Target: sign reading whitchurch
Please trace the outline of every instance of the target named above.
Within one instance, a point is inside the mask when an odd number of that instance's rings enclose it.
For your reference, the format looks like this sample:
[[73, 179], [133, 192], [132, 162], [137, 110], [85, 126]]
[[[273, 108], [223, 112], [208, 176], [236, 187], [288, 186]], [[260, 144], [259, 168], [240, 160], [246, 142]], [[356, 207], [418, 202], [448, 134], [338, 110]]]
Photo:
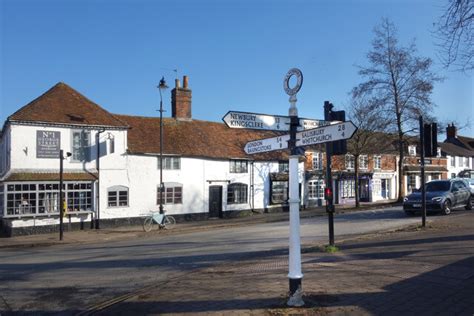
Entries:
[[[224, 123], [231, 128], [238, 128], [262, 130], [283, 131], [289, 131], [290, 125], [290, 117], [286, 116], [261, 114], [247, 112], [229, 111], [223, 118]], [[299, 121], [300, 125], [298, 130], [303, 130], [329, 125], [329, 123], [323, 120], [319, 120], [300, 118]]]
[[296, 134], [297, 139], [296, 142], [296, 146], [304, 146], [317, 144], [335, 141], [347, 139], [350, 139], [356, 131], [357, 127], [350, 121], [345, 121], [337, 124], [326, 126], [300, 132]]
[[36, 158], [58, 158], [60, 149], [60, 132], [56, 131], [36, 131]]

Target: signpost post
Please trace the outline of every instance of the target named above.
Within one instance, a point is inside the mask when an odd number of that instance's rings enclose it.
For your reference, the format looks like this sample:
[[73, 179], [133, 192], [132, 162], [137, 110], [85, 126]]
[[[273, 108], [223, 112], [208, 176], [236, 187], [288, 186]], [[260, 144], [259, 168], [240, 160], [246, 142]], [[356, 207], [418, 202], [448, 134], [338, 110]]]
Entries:
[[[298, 164], [301, 152], [299, 147], [348, 139], [354, 134], [357, 128], [351, 121], [345, 121], [315, 120], [298, 118], [298, 112], [296, 106], [297, 99], [296, 94], [300, 90], [303, 80], [302, 72], [296, 68], [291, 68], [284, 79], [284, 90], [289, 96], [290, 107], [288, 116], [268, 115], [264, 114], [230, 111], [223, 117], [224, 123], [231, 128], [242, 128], [260, 130], [289, 131], [289, 134], [248, 142], [243, 149], [248, 154], [255, 154], [277, 150], [290, 149], [289, 166], [289, 205], [290, 209], [289, 222], [289, 299], [286, 305], [293, 306], [301, 306], [305, 304], [302, 298], [302, 283], [300, 229], [300, 219], [299, 214], [300, 202], [298, 172]], [[294, 76], [297, 82], [294, 87], [290, 87], [290, 80]]]

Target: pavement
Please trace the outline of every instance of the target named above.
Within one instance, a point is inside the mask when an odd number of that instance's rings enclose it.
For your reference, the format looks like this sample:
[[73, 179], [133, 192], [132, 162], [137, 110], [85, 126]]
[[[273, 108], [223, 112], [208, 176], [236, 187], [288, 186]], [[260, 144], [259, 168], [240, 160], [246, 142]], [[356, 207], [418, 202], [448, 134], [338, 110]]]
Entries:
[[[260, 252], [257, 256], [219, 265], [212, 265], [189, 271], [179, 276], [159, 283], [149, 284], [138, 290], [85, 308], [80, 315], [337, 315], [474, 315], [474, 211], [458, 211], [449, 216], [428, 216], [427, 227], [409, 226], [401, 229], [351, 237], [345, 240], [336, 240], [339, 251], [328, 253], [323, 245], [302, 244], [302, 268], [304, 276], [302, 280], [304, 307], [287, 307], [288, 293], [288, 259], [286, 251], [279, 250]], [[282, 220], [288, 213], [256, 215], [237, 219], [207, 221], [203, 223], [178, 224], [173, 231], [151, 232], [171, 234], [226, 225], [244, 225], [250, 222]], [[98, 238], [122, 238], [119, 234], [140, 236], [144, 233], [135, 228], [111, 230], [68, 232], [63, 242], [88, 242]], [[27, 246], [52, 245], [58, 243], [49, 239], [56, 236], [41, 236], [43, 243], [26, 243]], [[319, 210], [301, 211], [301, 217], [323, 215]], [[11, 238], [25, 242], [28, 236]]]

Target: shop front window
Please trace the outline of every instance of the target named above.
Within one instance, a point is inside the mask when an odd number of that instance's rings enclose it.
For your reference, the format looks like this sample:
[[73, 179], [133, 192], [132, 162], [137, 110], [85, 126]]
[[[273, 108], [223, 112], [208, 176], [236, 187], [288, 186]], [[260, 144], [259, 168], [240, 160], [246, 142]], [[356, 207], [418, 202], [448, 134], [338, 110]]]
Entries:
[[272, 204], [279, 204], [286, 203], [288, 199], [288, 181], [273, 181], [271, 187], [271, 200]]

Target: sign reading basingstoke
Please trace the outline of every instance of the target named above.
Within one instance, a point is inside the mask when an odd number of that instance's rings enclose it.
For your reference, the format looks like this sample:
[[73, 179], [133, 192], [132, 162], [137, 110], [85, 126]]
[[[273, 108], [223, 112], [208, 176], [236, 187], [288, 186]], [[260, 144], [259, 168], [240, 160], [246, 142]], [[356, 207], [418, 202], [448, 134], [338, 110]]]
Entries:
[[258, 140], [249, 142], [245, 145], [244, 149], [247, 154], [254, 154], [271, 151], [284, 149], [288, 148], [288, 142], [290, 138], [290, 135], [284, 135], [276, 137], [265, 139]]
[[332, 125], [317, 128], [303, 131], [296, 134], [297, 141], [296, 142], [296, 146], [305, 146], [323, 143], [347, 139], [351, 138], [357, 129], [357, 128], [350, 120], [345, 122], [339, 123]]
[[[272, 115], [261, 114], [235, 111], [229, 111], [223, 118], [224, 123], [231, 128], [239, 128], [263, 130], [282, 131], [289, 131], [290, 121], [290, 117], [286, 116]], [[299, 121], [300, 125], [297, 130], [302, 130], [314, 128], [322, 126], [329, 125], [329, 122], [323, 120], [319, 120], [300, 118]]]
[[60, 149], [60, 132], [56, 131], [37, 131], [36, 136], [36, 158], [58, 158]]

